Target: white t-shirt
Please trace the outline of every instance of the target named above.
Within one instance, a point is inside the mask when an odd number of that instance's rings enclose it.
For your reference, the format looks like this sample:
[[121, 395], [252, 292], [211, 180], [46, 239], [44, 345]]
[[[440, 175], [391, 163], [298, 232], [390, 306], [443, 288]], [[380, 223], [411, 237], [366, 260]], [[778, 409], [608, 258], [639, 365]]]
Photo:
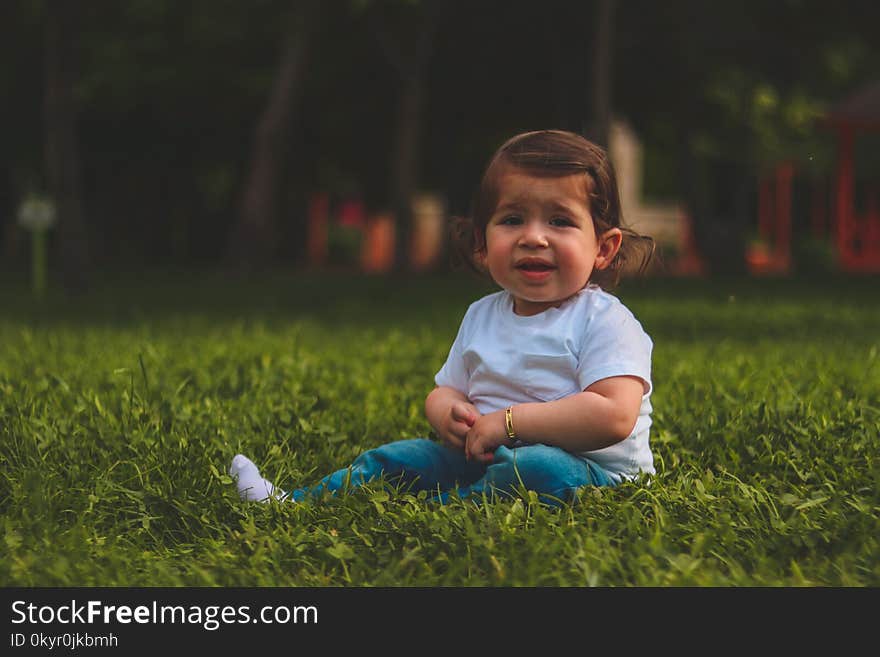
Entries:
[[631, 433], [625, 440], [606, 448], [579, 453], [607, 470], [618, 481], [635, 477], [639, 472], [654, 473], [653, 457], [649, 444], [649, 428], [651, 424], [651, 356], [653, 343], [633, 314], [614, 296], [593, 285], [589, 285], [559, 306], [532, 316], [520, 316], [513, 313], [513, 297], [505, 290], [485, 296], [469, 306], [445, 363], [435, 377], [436, 385], [452, 387], [467, 396], [481, 414], [497, 411], [514, 404], [556, 400], [582, 391], [598, 380], [614, 376], [631, 375], [643, 379], [644, 389], [639, 416]]

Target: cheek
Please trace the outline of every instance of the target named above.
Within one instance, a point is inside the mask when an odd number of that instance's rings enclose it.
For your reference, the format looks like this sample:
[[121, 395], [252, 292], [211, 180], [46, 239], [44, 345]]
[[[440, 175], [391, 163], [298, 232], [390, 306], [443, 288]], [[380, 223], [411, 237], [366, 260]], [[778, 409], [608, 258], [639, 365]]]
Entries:
[[585, 244], [580, 244], [576, 245], [571, 245], [571, 248], [567, 249], [564, 256], [571, 269], [580, 271], [583, 270], [588, 272], [593, 269], [598, 253], [598, 249], [591, 245]]
[[490, 269], [488, 270], [498, 269], [502, 259], [498, 249], [489, 248], [484, 252], [483, 261], [484, 267]]
[[488, 271], [491, 276], [497, 280], [498, 276], [504, 276], [504, 272], [509, 259], [509, 252], [499, 240], [490, 240], [487, 244], [487, 246], [482, 255], [482, 266]]
[[500, 257], [500, 255], [506, 251], [506, 249], [503, 238], [495, 233], [491, 232], [486, 234], [486, 239], [483, 252], [486, 254], [486, 259], [491, 260]]

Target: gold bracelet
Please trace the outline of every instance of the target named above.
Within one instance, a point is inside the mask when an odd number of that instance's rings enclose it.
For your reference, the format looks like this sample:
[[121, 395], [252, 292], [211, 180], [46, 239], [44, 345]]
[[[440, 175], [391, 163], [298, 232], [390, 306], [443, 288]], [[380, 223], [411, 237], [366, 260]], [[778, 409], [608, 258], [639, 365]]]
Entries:
[[517, 438], [513, 425], [512, 412], [512, 405], [505, 410], [505, 424], [507, 435], [511, 442], [516, 442]]

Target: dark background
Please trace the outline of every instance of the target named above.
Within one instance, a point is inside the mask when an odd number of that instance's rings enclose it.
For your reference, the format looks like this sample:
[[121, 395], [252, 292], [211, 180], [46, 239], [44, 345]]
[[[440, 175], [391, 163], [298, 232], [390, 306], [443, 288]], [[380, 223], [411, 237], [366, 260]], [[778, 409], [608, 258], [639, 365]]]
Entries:
[[[0, 128], [0, 253], [5, 271], [27, 270], [27, 234], [15, 224], [16, 209], [28, 193], [61, 196], [58, 227], [51, 232], [52, 266], [88, 273], [105, 266], [303, 264], [306, 205], [313, 191], [363, 198], [369, 211], [400, 208], [402, 195], [426, 189], [445, 195], [450, 213], [465, 213], [485, 160], [504, 139], [519, 131], [553, 127], [574, 130], [603, 142], [602, 104], [634, 127], [645, 147], [645, 193], [648, 198], [682, 200], [693, 218], [696, 235], [714, 268], [725, 269], [723, 254], [754, 230], [757, 180], [783, 158], [796, 161], [800, 181], [830, 180], [834, 160], [833, 139], [818, 121], [835, 103], [878, 77], [880, 3], [866, 1], [742, 0], [728, 2], [609, 0], [518, 2], [492, 0], [296, 2], [292, 0], [8, 0], [0, 4], [0, 85], [4, 98]], [[299, 48], [299, 76], [269, 136], [275, 173], [259, 228], [245, 228], [243, 196], [254, 167], [258, 128], [269, 106], [287, 43]], [[600, 33], [610, 39], [605, 59], [597, 62]], [[603, 92], [599, 70], [610, 80]], [[602, 23], [603, 1], [611, 17]]]

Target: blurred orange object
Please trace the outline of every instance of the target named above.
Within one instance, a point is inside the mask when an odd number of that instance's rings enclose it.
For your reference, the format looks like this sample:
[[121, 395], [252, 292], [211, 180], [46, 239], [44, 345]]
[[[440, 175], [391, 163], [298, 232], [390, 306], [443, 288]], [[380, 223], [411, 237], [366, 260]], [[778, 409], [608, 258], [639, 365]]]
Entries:
[[394, 216], [390, 213], [377, 213], [367, 218], [361, 257], [361, 266], [364, 271], [370, 273], [382, 273], [390, 271], [394, 265], [395, 233]]

